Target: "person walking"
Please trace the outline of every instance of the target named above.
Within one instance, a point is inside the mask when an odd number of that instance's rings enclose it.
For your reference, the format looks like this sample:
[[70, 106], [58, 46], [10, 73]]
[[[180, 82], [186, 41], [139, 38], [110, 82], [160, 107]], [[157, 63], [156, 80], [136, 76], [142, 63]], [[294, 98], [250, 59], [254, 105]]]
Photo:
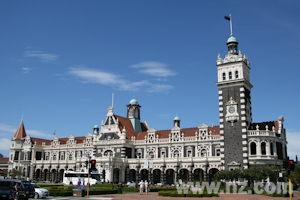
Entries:
[[142, 195], [144, 187], [144, 183], [142, 179], [140, 183], [139, 182], [140, 190], [140, 195]]
[[149, 185], [150, 184], [146, 181], [148, 180], [145, 180], [145, 189], [146, 195], [148, 195]]

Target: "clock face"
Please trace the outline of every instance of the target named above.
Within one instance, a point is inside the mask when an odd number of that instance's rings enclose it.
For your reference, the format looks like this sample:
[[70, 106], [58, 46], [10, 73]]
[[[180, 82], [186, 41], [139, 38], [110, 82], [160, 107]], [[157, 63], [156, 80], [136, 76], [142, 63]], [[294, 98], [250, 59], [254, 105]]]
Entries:
[[229, 109], [229, 113], [231, 113], [231, 114], [235, 112], [235, 108], [234, 107], [230, 107]]

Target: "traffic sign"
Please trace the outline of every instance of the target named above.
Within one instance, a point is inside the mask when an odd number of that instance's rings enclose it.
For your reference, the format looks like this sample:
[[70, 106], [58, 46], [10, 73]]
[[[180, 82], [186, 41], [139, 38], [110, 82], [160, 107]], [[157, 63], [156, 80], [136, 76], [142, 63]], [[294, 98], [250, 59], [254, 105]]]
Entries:
[[84, 156], [88, 157], [90, 155], [88, 154], [82, 154], [82, 156]]

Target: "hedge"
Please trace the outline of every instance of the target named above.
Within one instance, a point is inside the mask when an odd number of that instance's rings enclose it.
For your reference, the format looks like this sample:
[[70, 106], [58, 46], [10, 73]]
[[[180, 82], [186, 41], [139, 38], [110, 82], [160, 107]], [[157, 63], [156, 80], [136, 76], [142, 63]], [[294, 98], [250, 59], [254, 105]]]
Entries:
[[150, 188], [150, 192], [154, 192], [165, 191], [175, 191], [178, 189], [174, 188]]
[[[169, 190], [167, 191], [159, 191], [158, 194], [160, 196], [170, 196], [172, 192], [173, 194], [174, 190]], [[151, 192], [151, 189], [150, 190]]]

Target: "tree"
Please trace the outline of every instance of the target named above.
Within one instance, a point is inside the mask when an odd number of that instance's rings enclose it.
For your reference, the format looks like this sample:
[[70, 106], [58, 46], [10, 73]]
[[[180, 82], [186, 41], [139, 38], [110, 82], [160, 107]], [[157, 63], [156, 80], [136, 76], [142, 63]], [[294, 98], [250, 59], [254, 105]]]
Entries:
[[14, 178], [17, 177], [21, 176], [22, 174], [22, 172], [15, 169], [12, 170], [8, 172], [10, 173], [8, 173], [10, 177]]
[[300, 163], [299, 161], [296, 165], [295, 163], [295, 169], [291, 174], [292, 178], [296, 184], [300, 184]]
[[3, 154], [0, 153], [0, 158], [3, 158], [4, 157]]

